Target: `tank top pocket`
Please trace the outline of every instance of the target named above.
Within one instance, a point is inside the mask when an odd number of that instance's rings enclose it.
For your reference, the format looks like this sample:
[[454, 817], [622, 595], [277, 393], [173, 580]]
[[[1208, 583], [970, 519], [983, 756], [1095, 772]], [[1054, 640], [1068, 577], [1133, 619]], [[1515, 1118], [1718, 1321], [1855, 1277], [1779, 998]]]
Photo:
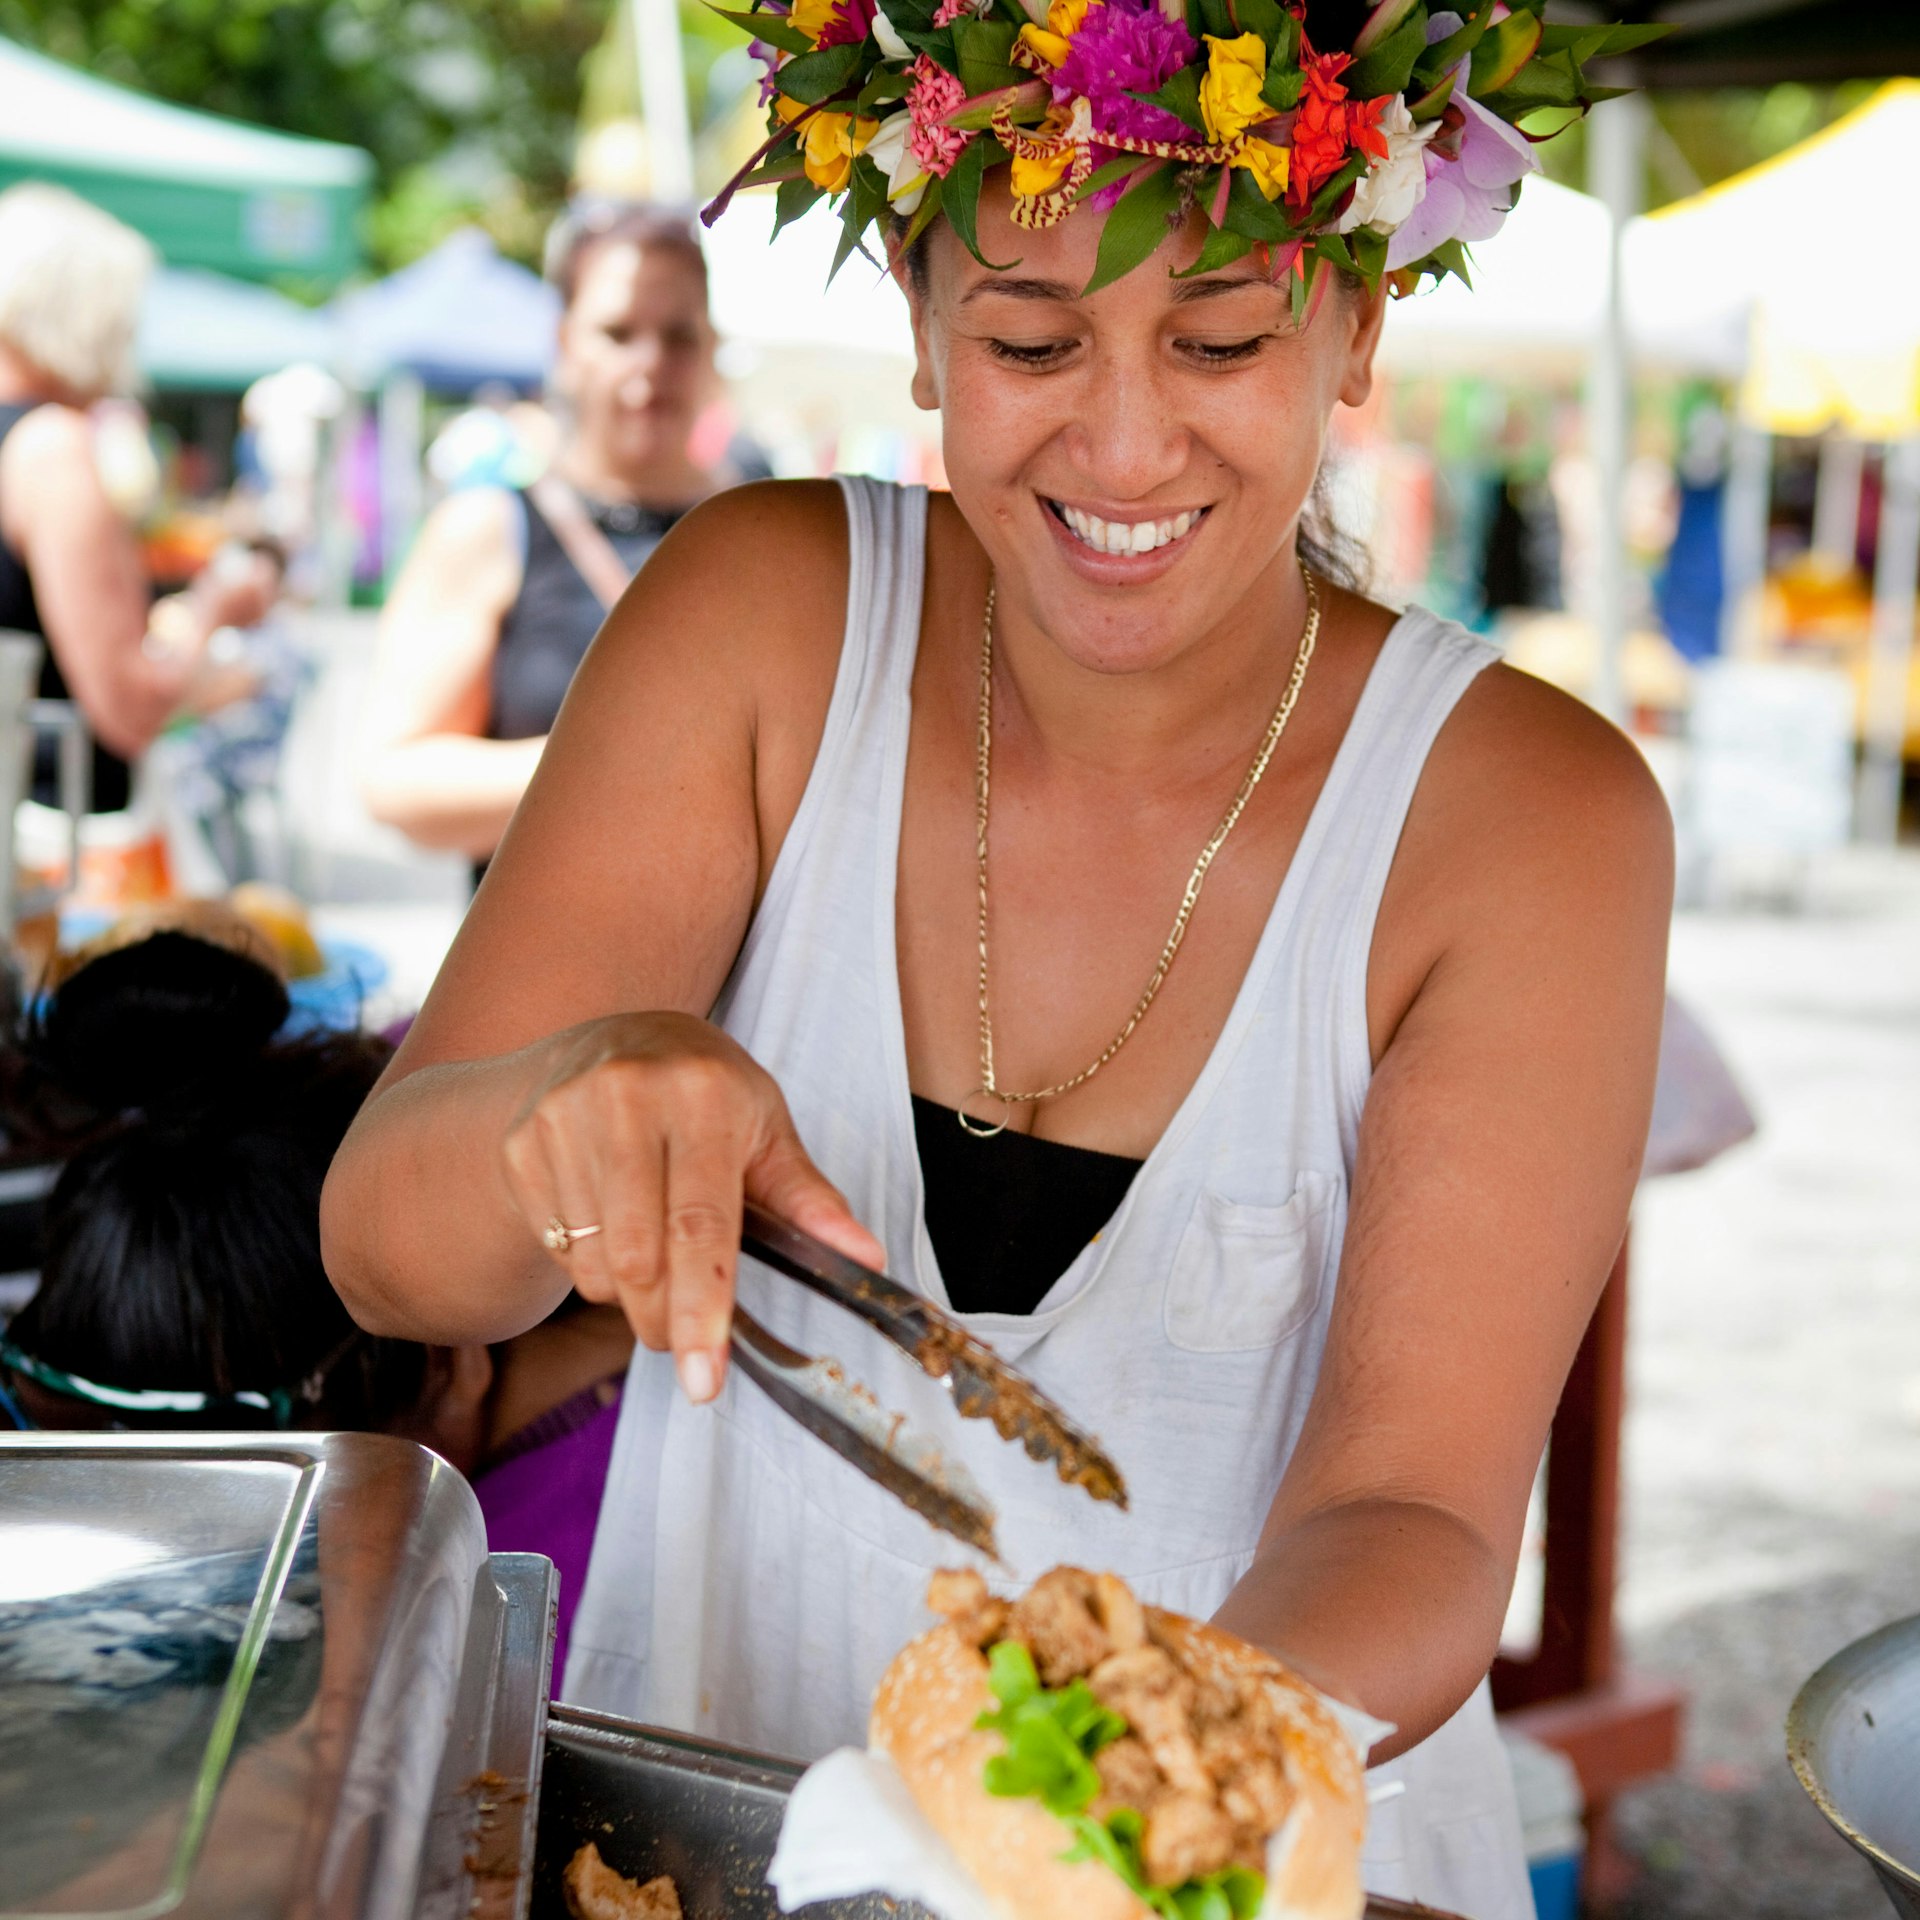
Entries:
[[1164, 1322], [1167, 1338], [1178, 1348], [1199, 1354], [1253, 1351], [1281, 1344], [1311, 1322], [1325, 1286], [1334, 1236], [1339, 1177], [1322, 1171], [1299, 1173], [1292, 1196], [1282, 1204], [1245, 1204], [1205, 1188], [1200, 1192], [1177, 1247], [1166, 1288]]

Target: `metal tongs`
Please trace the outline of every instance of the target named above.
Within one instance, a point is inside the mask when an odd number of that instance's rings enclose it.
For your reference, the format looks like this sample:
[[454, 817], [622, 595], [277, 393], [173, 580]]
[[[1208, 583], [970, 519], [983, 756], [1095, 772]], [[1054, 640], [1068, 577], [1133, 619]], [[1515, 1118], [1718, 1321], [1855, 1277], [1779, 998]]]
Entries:
[[[1062, 1482], [1126, 1508], [1124, 1479], [1095, 1439], [1076, 1425], [1026, 1378], [929, 1301], [748, 1203], [740, 1244], [752, 1256], [864, 1319], [932, 1378], [945, 1380], [961, 1416], [988, 1419], [1002, 1439], [1019, 1442], [1034, 1461], [1052, 1461]], [[995, 1559], [994, 1513], [965, 1469], [880, 1404], [833, 1359], [798, 1353], [736, 1305], [730, 1345], [742, 1372], [793, 1418], [930, 1522]]]

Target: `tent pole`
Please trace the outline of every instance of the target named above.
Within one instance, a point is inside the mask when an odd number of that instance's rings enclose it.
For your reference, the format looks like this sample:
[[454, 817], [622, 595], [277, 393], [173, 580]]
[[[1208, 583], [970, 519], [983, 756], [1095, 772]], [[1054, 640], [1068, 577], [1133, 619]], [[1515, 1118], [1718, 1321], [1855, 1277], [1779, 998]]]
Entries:
[[677, 0], [632, 0], [633, 40], [637, 62], [652, 198], [669, 205], [687, 205], [694, 198], [694, 168], [683, 49], [680, 34]]
[[1718, 651], [1729, 658], [1745, 652], [1752, 637], [1749, 629], [1758, 619], [1758, 598], [1766, 573], [1772, 476], [1772, 438], [1765, 428], [1736, 417], [1733, 423], [1722, 522], [1723, 593]]
[[1814, 556], [1837, 572], [1850, 572], [1855, 564], [1865, 444], [1837, 427], [1824, 435], [1819, 449], [1811, 548]]
[[424, 510], [423, 465], [426, 391], [418, 376], [404, 370], [391, 373], [381, 387], [378, 398], [378, 463], [380, 496], [381, 561], [384, 580], [390, 585], [402, 565]]
[[1914, 648], [1915, 595], [1920, 583], [1920, 435], [1889, 444], [1886, 457], [1879, 524], [1863, 755], [1856, 819], [1860, 839], [1889, 847], [1897, 841], [1910, 677]]
[[1588, 443], [1595, 470], [1598, 509], [1594, 609], [1596, 649], [1591, 695], [1593, 706], [1618, 723], [1627, 714], [1622, 667], [1629, 622], [1629, 571], [1624, 500], [1630, 453], [1631, 411], [1630, 364], [1623, 291], [1622, 238], [1626, 225], [1641, 207], [1647, 110], [1643, 97], [1633, 93], [1598, 105], [1588, 118], [1588, 185], [1610, 214], [1607, 295], [1600, 331], [1594, 345], [1586, 402]]

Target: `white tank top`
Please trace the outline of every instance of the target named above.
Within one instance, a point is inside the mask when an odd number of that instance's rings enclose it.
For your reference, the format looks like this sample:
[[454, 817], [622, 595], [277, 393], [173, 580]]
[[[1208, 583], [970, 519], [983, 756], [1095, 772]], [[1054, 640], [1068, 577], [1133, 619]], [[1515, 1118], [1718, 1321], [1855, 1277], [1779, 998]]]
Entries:
[[[836, 1357], [878, 1397], [962, 1460], [998, 1511], [1001, 1551], [1022, 1582], [1061, 1561], [1119, 1570], [1146, 1600], [1206, 1618], [1247, 1568], [1315, 1387], [1333, 1298], [1370, 1064], [1365, 991], [1372, 926], [1410, 801], [1435, 734], [1493, 649], [1461, 628], [1416, 610], [1398, 620], [1378, 657], [1212, 1055], [1110, 1221], [1029, 1315], [973, 1314], [964, 1321], [1098, 1434], [1129, 1480], [1131, 1511], [1095, 1504], [953, 1409], [944, 1392], [851, 1315], [744, 1261], [742, 1302], [791, 1345]], [[928, 1572], [966, 1554], [782, 1415], [734, 1370], [718, 1402], [697, 1410], [678, 1397], [667, 1357], [636, 1352], [562, 1693], [580, 1704], [805, 1760], [863, 1738], [872, 1689], [893, 1652], [921, 1625]], [[807, 1150], [884, 1244], [894, 1276], [947, 1304], [925, 1222], [898, 985], [895, 908], [898, 844], [924, 574], [926, 493], [846, 479], [851, 578], [842, 655], [817, 759], [764, 897], [713, 1017], [777, 1078]], [[1376, 1806], [1367, 1852], [1369, 1886], [1487, 1920], [1531, 1920], [1512, 1786], [1483, 1687], [1451, 1723], [1375, 1778], [1403, 1779], [1407, 1791]]]

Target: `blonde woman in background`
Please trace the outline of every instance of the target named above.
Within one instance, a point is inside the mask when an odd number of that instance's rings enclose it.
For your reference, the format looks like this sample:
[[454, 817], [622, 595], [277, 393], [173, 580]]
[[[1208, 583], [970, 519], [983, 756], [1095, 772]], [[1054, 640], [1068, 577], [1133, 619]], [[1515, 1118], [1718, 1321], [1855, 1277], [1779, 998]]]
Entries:
[[[0, 627], [45, 637], [40, 696], [77, 702], [93, 738], [93, 807], [104, 812], [126, 805], [130, 765], [180, 708], [193, 704], [210, 634], [223, 625], [248, 623], [261, 615], [256, 585], [202, 577], [183, 593], [154, 602], [133, 530], [113, 503], [100, 475], [88, 407], [133, 382], [133, 342], [153, 255], [144, 239], [91, 204], [58, 187], [27, 182], [0, 193]], [[52, 804], [56, 799], [51, 759], [36, 766], [33, 797]]]

